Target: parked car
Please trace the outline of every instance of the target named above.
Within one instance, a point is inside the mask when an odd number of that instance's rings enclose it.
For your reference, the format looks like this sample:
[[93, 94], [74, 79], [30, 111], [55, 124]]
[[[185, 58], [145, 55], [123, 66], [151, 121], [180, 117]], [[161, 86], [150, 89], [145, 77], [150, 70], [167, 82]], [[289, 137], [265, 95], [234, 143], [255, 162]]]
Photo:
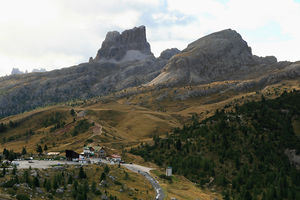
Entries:
[[12, 161], [11, 164], [17, 166], [19, 166], [19, 163], [16, 161]]

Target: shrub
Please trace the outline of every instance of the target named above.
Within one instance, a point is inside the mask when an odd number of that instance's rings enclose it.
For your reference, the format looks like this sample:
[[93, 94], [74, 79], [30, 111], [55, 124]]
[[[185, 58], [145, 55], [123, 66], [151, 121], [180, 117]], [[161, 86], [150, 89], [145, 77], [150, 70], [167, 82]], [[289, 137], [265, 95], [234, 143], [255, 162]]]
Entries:
[[161, 174], [159, 177], [163, 179], [168, 180], [171, 184], [172, 182], [172, 177], [170, 176], [166, 176], [165, 174]]
[[23, 194], [17, 194], [16, 199], [19, 200], [29, 200], [31, 199], [27, 196], [29, 195]]

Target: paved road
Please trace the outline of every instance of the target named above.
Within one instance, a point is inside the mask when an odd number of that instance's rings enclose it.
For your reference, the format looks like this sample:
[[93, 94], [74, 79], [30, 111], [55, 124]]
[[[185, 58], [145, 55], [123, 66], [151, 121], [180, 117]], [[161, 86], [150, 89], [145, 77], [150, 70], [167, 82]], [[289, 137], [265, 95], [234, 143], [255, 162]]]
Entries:
[[151, 168], [144, 167], [139, 165], [131, 164], [123, 164], [123, 166], [130, 170], [141, 174], [151, 183], [154, 188], [156, 192], [156, 196], [155, 199], [158, 200], [163, 200], [164, 198], [164, 193], [160, 185], [159, 184], [149, 173], [151, 169]]
[[123, 164], [121, 165], [131, 170], [132, 171], [139, 173], [140, 171], [143, 172], [150, 173], [151, 170], [153, 170], [153, 168], [150, 168], [139, 165], [133, 164]]

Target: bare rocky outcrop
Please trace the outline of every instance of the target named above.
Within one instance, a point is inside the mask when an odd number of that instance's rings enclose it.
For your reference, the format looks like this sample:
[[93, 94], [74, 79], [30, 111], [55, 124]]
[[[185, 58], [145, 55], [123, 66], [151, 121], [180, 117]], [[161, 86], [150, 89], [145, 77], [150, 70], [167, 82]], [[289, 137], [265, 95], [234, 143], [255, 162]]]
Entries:
[[285, 152], [284, 152], [287, 157], [288, 157], [291, 164], [292, 165], [296, 167], [298, 169], [300, 169], [300, 155], [298, 155], [296, 154], [296, 150], [292, 149], [286, 149]]
[[95, 62], [104, 61], [121, 61], [125, 57], [127, 53], [132, 54], [127, 56], [133, 58], [128, 60], [132, 60], [139, 57], [149, 56], [153, 56], [150, 49], [150, 45], [146, 39], [146, 30], [145, 26], [139, 26], [141, 27], [136, 27], [132, 29], [123, 31], [122, 34], [116, 31], [108, 32], [105, 39], [94, 60]]
[[271, 56], [261, 57], [254, 55], [253, 58], [256, 62], [258, 64], [273, 64], [277, 62], [277, 58], [275, 56]]
[[167, 49], [162, 52], [161, 53], [159, 57], [159, 59], [163, 59], [168, 60], [175, 55], [179, 53], [181, 53], [179, 52], [181, 51], [176, 48], [170, 48], [172, 49]]
[[[271, 65], [277, 63], [277, 59], [273, 56], [264, 57], [260, 57], [252, 55], [252, 51], [245, 40], [235, 30], [227, 29], [222, 31], [210, 34], [191, 43], [182, 52], [171, 58], [161, 72], [162, 73], [148, 84], [153, 85], [166, 84], [170, 85], [183, 84], [188, 84], [207, 83], [215, 81], [238, 79], [243, 78], [241, 79], [248, 78], [244, 76], [252, 73], [253, 72], [262, 71], [268, 68], [264, 65]], [[255, 66], [260, 66], [259, 68], [255, 68]]]

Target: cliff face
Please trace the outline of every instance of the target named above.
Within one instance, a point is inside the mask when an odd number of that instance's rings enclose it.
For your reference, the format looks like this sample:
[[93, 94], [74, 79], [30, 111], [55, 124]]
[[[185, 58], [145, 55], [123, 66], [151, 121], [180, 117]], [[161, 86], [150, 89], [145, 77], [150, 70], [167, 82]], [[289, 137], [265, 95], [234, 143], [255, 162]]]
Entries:
[[131, 60], [139, 60], [143, 59], [147, 56], [153, 56], [150, 49], [150, 45], [147, 41], [146, 36], [146, 30], [145, 26], [139, 26], [141, 27], [136, 27], [132, 29], [123, 31], [122, 34], [116, 31], [108, 32], [105, 39], [94, 60], [95, 62], [104, 61], [122, 61], [125, 57], [126, 61]]

